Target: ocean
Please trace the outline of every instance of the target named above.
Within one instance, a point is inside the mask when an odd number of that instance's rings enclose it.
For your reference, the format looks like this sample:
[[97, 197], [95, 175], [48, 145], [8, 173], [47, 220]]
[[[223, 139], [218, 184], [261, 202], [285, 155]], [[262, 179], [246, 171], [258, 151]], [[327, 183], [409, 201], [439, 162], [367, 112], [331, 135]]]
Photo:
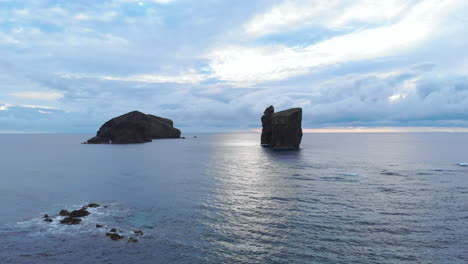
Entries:
[[[259, 146], [260, 134], [186, 134], [187, 139], [164, 139], [145, 144], [117, 145], [85, 145], [81, 143], [93, 135], [79, 134], [0, 134], [0, 263], [277, 263], [468, 263], [468, 166], [468, 137], [468, 133], [401, 133], [305, 134], [299, 151], [275, 151]], [[90, 215], [82, 218], [82, 224], [71, 226], [60, 224], [58, 213], [61, 209], [77, 209], [89, 203], [99, 203], [101, 207], [89, 209]], [[104, 234], [115, 227], [125, 238], [115, 242]], [[54, 220], [50, 223], [42, 220], [45, 213]], [[136, 236], [132, 230], [143, 230], [143, 236]], [[129, 237], [136, 237], [139, 242], [128, 242]]]

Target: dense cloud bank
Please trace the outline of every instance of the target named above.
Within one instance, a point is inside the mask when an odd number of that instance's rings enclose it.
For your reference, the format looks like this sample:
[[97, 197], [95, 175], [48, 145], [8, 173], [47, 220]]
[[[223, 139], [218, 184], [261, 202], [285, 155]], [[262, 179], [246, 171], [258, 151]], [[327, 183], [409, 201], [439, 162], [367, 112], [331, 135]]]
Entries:
[[468, 43], [466, 20], [468, 2], [459, 0], [446, 1], [424, 0], [404, 1], [397, 0], [376, 4], [371, 1], [319, 1], [315, 0], [238, 2], [226, 1], [139, 1], [122, 0], [86, 1], [31, 0], [19, 1], [0, 0], [0, 131], [47, 132], [94, 132], [100, 124], [111, 117], [137, 109], [173, 119], [183, 131], [227, 131], [259, 128], [259, 118], [265, 107], [272, 104], [280, 109], [303, 107], [303, 128], [364, 126], [368, 127], [397, 126], [431, 126], [468, 127], [468, 55], [465, 48]]

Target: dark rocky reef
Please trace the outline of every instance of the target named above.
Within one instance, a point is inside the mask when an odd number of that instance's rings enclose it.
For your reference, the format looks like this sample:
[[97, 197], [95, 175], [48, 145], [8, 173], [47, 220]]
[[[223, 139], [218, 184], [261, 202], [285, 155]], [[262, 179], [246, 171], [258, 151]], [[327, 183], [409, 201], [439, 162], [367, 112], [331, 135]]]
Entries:
[[273, 106], [269, 106], [265, 111], [261, 119], [262, 123], [262, 129], [261, 142], [262, 146], [269, 146], [273, 149], [277, 150], [294, 149], [298, 149], [302, 139], [302, 129], [301, 125], [302, 121], [302, 108], [294, 108], [274, 113], [274, 109]]
[[173, 127], [173, 122], [172, 120], [152, 115], [142, 113], [138, 111], [133, 111], [112, 119], [103, 124], [97, 133], [97, 135], [86, 142], [88, 144], [120, 144], [141, 143], [150, 142], [154, 139], [169, 138], [180, 138], [181, 131], [178, 129]]
[[[83, 218], [91, 214], [88, 210], [90, 208], [95, 208], [102, 207], [96, 203], [90, 203], [87, 205], [83, 206], [79, 209], [70, 211], [65, 209], [61, 210], [58, 215], [50, 216], [47, 213], [42, 216], [45, 222], [50, 223], [54, 221], [54, 219], [59, 220], [60, 224], [67, 225], [77, 225], [81, 224], [84, 220]], [[110, 231], [104, 234], [114, 241], [122, 240], [126, 236], [119, 234], [119, 230], [116, 228], [111, 228]], [[126, 241], [129, 243], [134, 243], [139, 241], [136, 237], [140, 237], [144, 235], [144, 232], [141, 230], [133, 230], [133, 236]], [[95, 224], [95, 228], [101, 229], [105, 226], [101, 224]], [[108, 208], [108, 206], [102, 206], [104, 208]], [[58, 219], [59, 217], [63, 217], [62, 219]]]

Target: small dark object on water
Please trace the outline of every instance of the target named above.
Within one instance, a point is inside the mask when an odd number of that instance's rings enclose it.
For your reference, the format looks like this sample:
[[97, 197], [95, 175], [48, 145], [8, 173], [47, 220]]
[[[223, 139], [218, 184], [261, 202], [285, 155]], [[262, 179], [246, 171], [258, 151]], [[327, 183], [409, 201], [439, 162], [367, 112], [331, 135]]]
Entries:
[[143, 231], [139, 230], [134, 230], [134, 233], [139, 236], [143, 235]]
[[44, 220], [45, 222], [49, 222], [49, 223], [54, 221], [50, 218], [45, 218]]
[[101, 228], [104, 227], [100, 224], [96, 224], [96, 228]]
[[187, 139], [185, 137], [181, 137], [181, 139]]
[[128, 240], [128, 242], [133, 242], [134, 243], [139, 241], [135, 238], [133, 237], [132, 237], [131, 236]]
[[61, 210], [59, 213], [60, 216], [69, 216], [70, 214], [71, 213], [67, 210]]
[[96, 208], [100, 206], [100, 205], [95, 203], [91, 203], [87, 205], [87, 207], [94, 208]]
[[69, 217], [67, 217], [63, 219], [60, 222], [60, 223], [70, 225], [75, 225], [80, 223], [81, 221], [81, 219], [79, 218]]
[[105, 205], [105, 206], [102, 207], [107, 208], [109, 207]]
[[42, 217], [45, 218], [49, 218], [49, 216], [50, 215], [46, 214]]
[[113, 228], [109, 231], [114, 233], [117, 232], [117, 229], [115, 228]]
[[194, 138], [197, 138], [197, 136], [194, 136]]
[[90, 214], [90, 212], [88, 212], [84, 207], [78, 210], [75, 210], [70, 213], [70, 217], [82, 217], [86, 216]]
[[112, 240], [117, 241], [115, 240], [119, 240], [125, 237], [123, 236], [122, 236], [116, 233], [106, 233], [106, 236], [109, 236]]

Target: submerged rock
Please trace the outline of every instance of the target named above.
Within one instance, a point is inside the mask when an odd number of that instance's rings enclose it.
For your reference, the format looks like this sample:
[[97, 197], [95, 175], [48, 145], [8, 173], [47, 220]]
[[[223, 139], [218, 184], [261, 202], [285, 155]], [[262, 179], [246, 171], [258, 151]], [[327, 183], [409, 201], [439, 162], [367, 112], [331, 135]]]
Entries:
[[109, 232], [113, 232], [113, 233], [117, 232], [117, 229], [116, 228], [112, 228]]
[[132, 243], [138, 242], [138, 239], [134, 238], [135, 237], [130, 237], [128, 240], [128, 242], [134, 242]]
[[181, 133], [179, 129], [173, 127], [173, 123], [172, 120], [152, 115], [142, 113], [138, 111], [133, 111], [110, 120], [103, 124], [97, 133], [96, 137], [90, 139], [85, 143], [92, 144], [118, 144], [141, 143], [150, 142], [154, 139], [167, 138], [180, 138]]
[[100, 206], [100, 205], [95, 203], [91, 203], [86, 206], [89, 208], [96, 208]]
[[44, 220], [45, 222], [49, 222], [49, 223], [54, 221], [50, 218], [45, 218]]
[[75, 225], [80, 223], [81, 221], [81, 219], [79, 218], [71, 217], [67, 217], [63, 219], [60, 222], [60, 223], [70, 225]]
[[96, 228], [101, 228], [104, 227], [100, 224], [96, 224]]
[[139, 230], [134, 230], [133, 233], [134, 231], [135, 235], [139, 236], [143, 235], [143, 231]]
[[274, 108], [270, 105], [265, 111], [261, 119], [262, 123], [262, 127], [261, 144], [265, 146], [269, 146], [273, 149], [277, 150], [292, 149], [299, 149], [303, 134], [301, 125], [302, 121], [302, 108], [294, 108], [274, 113]]

